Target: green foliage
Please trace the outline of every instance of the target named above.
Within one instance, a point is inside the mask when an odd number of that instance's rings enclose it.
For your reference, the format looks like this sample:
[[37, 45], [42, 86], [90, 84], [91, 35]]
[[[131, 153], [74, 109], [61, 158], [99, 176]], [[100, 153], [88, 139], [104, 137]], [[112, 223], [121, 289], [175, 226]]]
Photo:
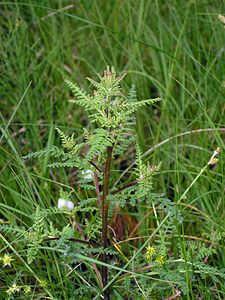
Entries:
[[[25, 155], [24, 159], [50, 157], [49, 168], [70, 168], [75, 183], [70, 192], [60, 189], [59, 200], [65, 202], [72, 201], [73, 208], [57, 208], [55, 203], [52, 207], [38, 207], [31, 217], [31, 223], [30, 227], [14, 226], [6, 224], [2, 225], [2, 230], [8, 235], [12, 233], [16, 239], [22, 252], [21, 257], [27, 262], [28, 266], [35, 266], [40, 256], [45, 257], [45, 253], [49, 250], [54, 251], [54, 256], [58, 256], [60, 260], [60, 268], [64, 277], [71, 273], [74, 267], [75, 278], [69, 279], [70, 284], [69, 291], [77, 287], [73, 294], [77, 297], [85, 297], [92, 298], [97, 295], [102, 295], [99, 265], [108, 266], [109, 277], [116, 279], [110, 293], [119, 299], [151, 298], [149, 299], [168, 298], [178, 288], [181, 295], [186, 295], [190, 279], [194, 288], [199, 280], [211, 280], [220, 282], [224, 277], [223, 271], [203, 263], [205, 257], [213, 257], [216, 253], [215, 248], [206, 246], [202, 243], [187, 243], [186, 249], [178, 239], [177, 242], [179, 251], [174, 254], [172, 239], [177, 234], [179, 226], [184, 223], [180, 207], [162, 193], [154, 193], [154, 176], [160, 172], [161, 163], [152, 166], [149, 162], [144, 162], [141, 149], [136, 139], [135, 128], [136, 121], [135, 116], [139, 108], [157, 102], [159, 98], [143, 100], [138, 100], [134, 86], [129, 90], [127, 95], [122, 91], [121, 82], [126, 75], [118, 77], [114, 68], [107, 67], [102, 76], [98, 75], [98, 82], [88, 78], [94, 89], [89, 95], [76, 84], [66, 81], [75, 98], [68, 101], [86, 110], [92, 126], [88, 129], [84, 129], [84, 134], [80, 139], [75, 139], [75, 133], [68, 135], [60, 129], [56, 128], [62, 147], [50, 146], [50, 141], [45, 149]], [[150, 206], [154, 213], [154, 217], [145, 221], [152, 224], [153, 236], [149, 235], [148, 241], [139, 246], [139, 250], [135, 249], [135, 244], [125, 251], [117, 242], [117, 233], [131, 238], [128, 231], [137, 230], [143, 220], [136, 222], [132, 219], [132, 212], [136, 213]], [[113, 184], [110, 169], [118, 167], [116, 160], [121, 158], [131, 146], [135, 146], [136, 155], [135, 166], [127, 180], [135, 179], [131, 183], [120, 181], [120, 188]], [[107, 224], [108, 215], [103, 214], [109, 210], [112, 220], [115, 212], [120, 211], [116, 216], [122, 219], [121, 223], [116, 224], [117, 230]], [[103, 235], [105, 229], [107, 234], [107, 248]], [[116, 271], [120, 270], [122, 274], [118, 279]], [[127, 265], [123, 268], [123, 261], [128, 261]], [[71, 180], [70, 171], [65, 170]], [[119, 173], [120, 169], [115, 172], [115, 177]], [[106, 256], [108, 261], [101, 259]], [[126, 216], [128, 225], [124, 222]], [[56, 224], [55, 219], [61, 220]], [[59, 266], [55, 266], [58, 273]], [[92, 285], [86, 284], [92, 281]], [[126, 215], [128, 209], [130, 214]], [[124, 211], [124, 221], [122, 216]]]
[[[147, 104], [151, 104], [160, 100], [159, 98], [139, 101], [136, 98], [136, 92], [133, 86], [126, 97], [121, 92], [120, 82], [126, 76], [117, 77], [114, 68], [107, 68], [102, 78], [99, 74], [100, 83], [90, 79], [89, 80], [96, 89], [91, 96], [86, 93], [75, 84], [66, 80], [66, 82], [71, 89], [76, 99], [69, 101], [82, 107], [90, 113], [90, 119], [100, 127], [89, 132], [85, 129], [85, 143], [76, 144], [74, 137], [74, 132], [70, 137], [57, 128], [56, 128], [61, 140], [62, 145], [66, 152], [62, 149], [55, 146], [36, 152], [24, 156], [25, 159], [45, 156], [60, 157], [61, 161], [49, 164], [50, 168], [71, 167], [82, 168], [96, 158], [101, 159], [101, 156], [105, 154], [107, 147], [114, 147], [114, 155], [120, 155], [127, 149], [128, 145], [134, 141], [133, 137], [133, 127], [134, 121], [133, 114], [141, 107]], [[153, 175], [155, 172], [148, 167], [145, 171], [149, 178], [146, 177], [146, 182], [149, 181], [151, 174]], [[88, 145], [88, 150], [84, 158], [80, 156], [82, 149]], [[143, 181], [139, 184], [144, 184]]]
[[93, 159], [102, 155], [105, 154], [107, 147], [112, 146], [113, 142], [111, 137], [108, 131], [102, 128], [98, 128], [89, 133], [86, 129], [85, 132], [85, 137], [87, 144], [89, 147], [89, 148], [85, 156], [85, 162], [87, 163], [93, 160]]
[[59, 128], [56, 128], [57, 131], [61, 139], [62, 144], [63, 148], [64, 148], [69, 151], [73, 150], [76, 154], [75, 142], [74, 137], [74, 132], [71, 137], [66, 136]]
[[136, 159], [137, 163], [136, 173], [137, 173], [138, 192], [138, 197], [142, 198], [146, 198], [150, 199], [153, 186], [153, 176], [159, 172], [161, 163], [156, 166], [150, 166], [149, 163], [145, 165], [142, 160], [142, 153], [137, 143], [136, 147], [136, 151], [137, 155]]
[[39, 206], [36, 210], [32, 217], [34, 221], [33, 222], [33, 226], [30, 228], [25, 232], [27, 243], [27, 260], [28, 264], [31, 264], [34, 260], [47, 234], [47, 225], [46, 221], [47, 213], [45, 210], [40, 210]]
[[[0, 70], [1, 85], [0, 100], [1, 105], [0, 144], [0, 226], [12, 226], [9, 234], [1, 228], [1, 258], [7, 253], [14, 258], [10, 266], [1, 268], [1, 280], [0, 299], [93, 299], [96, 295], [101, 300], [102, 293], [91, 264], [83, 260], [72, 266], [62, 263], [62, 257], [49, 242], [43, 244], [29, 270], [19, 257], [26, 259], [26, 247], [19, 232], [24, 226], [28, 230], [33, 224], [32, 214], [37, 204], [43, 209], [51, 210], [47, 218], [49, 224], [60, 231], [69, 222], [68, 213], [55, 209], [59, 192], [57, 187], [59, 182], [72, 187], [71, 200], [77, 204], [91, 197], [96, 198], [93, 179], [81, 182], [83, 174], [76, 169], [45, 169], [49, 161], [61, 161], [51, 156], [24, 162], [21, 156], [31, 151], [37, 151], [46, 146], [50, 148], [53, 142], [58, 145], [58, 140], [54, 138], [53, 123], [70, 136], [74, 131], [76, 142], [83, 138], [78, 136], [87, 122], [87, 115], [76, 106], [67, 105], [68, 92], [62, 78], [72, 78], [90, 94], [88, 83], [82, 80], [83, 75], [98, 73], [108, 62], [128, 73], [125, 80], [120, 84], [124, 89], [133, 82], [141, 99], [162, 95], [164, 100], [155, 107], [147, 107], [136, 114], [137, 124], [134, 128], [134, 116], [132, 116], [133, 126], [129, 138], [125, 132], [120, 154], [114, 156], [112, 175], [110, 183], [114, 190], [135, 179], [135, 174], [126, 170], [133, 162], [134, 154], [133, 147], [128, 147], [137, 137], [146, 160], [156, 163], [162, 160], [163, 166], [159, 175], [153, 178], [154, 190], [169, 197], [174, 207], [182, 211], [183, 225], [178, 222], [172, 236], [166, 236], [168, 257], [184, 258], [189, 239], [200, 239], [206, 248], [213, 248], [218, 252], [210, 256], [205, 267], [224, 268], [224, 140], [223, 136], [224, 120], [224, 39], [225, 35], [224, 24], [223, 9], [221, 1], [97, 1], [79, 1], [73, 6], [73, 1], [1, 1], [0, 33], [1, 37], [0, 50], [1, 55]], [[147, 265], [133, 257], [142, 246], [148, 236], [158, 230], [148, 243], [160, 245], [160, 236], [165, 234], [166, 226], [160, 224], [168, 211], [172, 212], [172, 206], [164, 207], [163, 195], [154, 200], [160, 230], [152, 211], [152, 201], [135, 201], [135, 206], [130, 206], [125, 194], [125, 207], [116, 213], [114, 207], [121, 199], [121, 194], [115, 194], [109, 208], [111, 217], [120, 214], [122, 218], [128, 214], [139, 224], [138, 230], [131, 236], [136, 239], [119, 244], [130, 263], [126, 270], [138, 269]], [[112, 288], [112, 299], [167, 299], [176, 292], [171, 279], [159, 283], [160, 277], [141, 270], [133, 276], [119, 278]], [[182, 293], [180, 299], [224, 299], [224, 280], [215, 274], [215, 281], [208, 276], [203, 280], [198, 272], [195, 280], [190, 266], [179, 263], [181, 267], [172, 276], [181, 275], [186, 282], [186, 295]], [[203, 174], [179, 204], [177, 202], [208, 159], [208, 155], [218, 145], [222, 149], [217, 166]], [[95, 213], [78, 213], [74, 214], [81, 226], [94, 219]], [[121, 255], [109, 262], [114, 266], [124, 267], [124, 261]], [[119, 172], [124, 173], [116, 187], [114, 184]], [[122, 240], [130, 237], [131, 231], [125, 227], [125, 236]], [[116, 276], [118, 271], [110, 269], [110, 278]], [[24, 295], [25, 287], [31, 287], [31, 294]], [[98, 172], [100, 187], [102, 183], [103, 174]], [[6, 291], [11, 292], [18, 288], [20, 292], [9, 295]], [[97, 124], [88, 124], [88, 132], [91, 127]], [[164, 274], [170, 276], [168, 267]], [[39, 283], [35, 276], [39, 277], [43, 283]], [[121, 229], [124, 225], [116, 220]], [[112, 221], [110, 227], [116, 228]], [[85, 165], [82, 170], [90, 169]], [[119, 142], [115, 151], [119, 151]], [[45, 290], [46, 285], [51, 294]]]
[[202, 242], [190, 241], [188, 242], [187, 243], [187, 253], [186, 255], [189, 260], [195, 262], [199, 262], [203, 261], [205, 257], [209, 256], [209, 257], [216, 253], [216, 251], [214, 248], [206, 247], [205, 246]]
[[46, 148], [42, 150], [35, 152], [30, 153], [23, 157], [25, 159], [36, 158], [40, 158], [44, 156], [50, 155], [54, 157], [58, 157], [64, 154], [64, 151], [60, 149], [56, 146], [51, 146], [53, 147]]

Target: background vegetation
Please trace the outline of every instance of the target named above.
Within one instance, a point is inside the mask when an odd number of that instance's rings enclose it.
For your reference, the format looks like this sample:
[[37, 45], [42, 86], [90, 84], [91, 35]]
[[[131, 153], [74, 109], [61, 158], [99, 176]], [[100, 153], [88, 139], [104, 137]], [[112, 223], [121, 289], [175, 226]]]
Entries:
[[[224, 98], [225, 50], [224, 46], [225, 30], [217, 15], [224, 12], [224, 1], [212, 1], [208, 0], [196, 1], [149, 1], [145, 0], [83, 1], [34, 1], [0, 1], [0, 78], [1, 82], [0, 95], [1, 115], [0, 156], [0, 211], [2, 222], [26, 226], [32, 224], [31, 215], [38, 204], [42, 209], [57, 206], [59, 185], [76, 187], [76, 173], [69, 171], [47, 169], [48, 157], [38, 161], [25, 162], [21, 157], [31, 151], [36, 151], [57, 142], [54, 128], [58, 127], [65, 131], [74, 132], [78, 136], [83, 135], [83, 127], [89, 127], [86, 114], [77, 108], [68, 104], [69, 92], [63, 80], [68, 78], [88, 90], [91, 86], [83, 79], [87, 76], [92, 78], [104, 69], [106, 65], [113, 65], [119, 73], [128, 72], [123, 85], [124, 89], [135, 83], [139, 99], [162, 97], [162, 101], [153, 107], [148, 107], [139, 111], [137, 115], [137, 128], [138, 140], [147, 160], [153, 163], [162, 162], [160, 175], [155, 178], [155, 191], [164, 193], [176, 203], [205, 165], [217, 147], [221, 149], [218, 166], [205, 171], [187, 194], [181, 206], [184, 220], [182, 228], [178, 230], [172, 241], [171, 251], [176, 254], [179, 240], [185, 245], [191, 241], [198, 240], [207, 246], [216, 250], [207, 263], [220, 269], [224, 268], [224, 240], [219, 238], [224, 235], [224, 153], [225, 109]], [[46, 246], [39, 254], [39, 261], [28, 267], [25, 263], [18, 267], [17, 277], [28, 284], [32, 284], [25, 274], [32, 272], [47, 283], [54, 299], [76, 299], [71, 296], [74, 285], [56, 253]], [[187, 275], [188, 288], [183, 299], [224, 299], [223, 281], [219, 276], [216, 280], [199, 279], [198, 288], [192, 284]], [[140, 222], [139, 230], [133, 233], [127, 229], [124, 239], [133, 236], [148, 236], [158, 226], [149, 207], [141, 204], [130, 212], [124, 209], [121, 214], [132, 215], [134, 222]], [[12, 233], [10, 237], [1, 234], [1, 254], [4, 255], [5, 251], [22, 253], [23, 249], [14, 249], [16, 238]], [[5, 290], [11, 283], [12, 272], [2, 269], [0, 277], [6, 276], [0, 283], [1, 287], [0, 296], [3, 300], [5, 296]], [[122, 173], [133, 161], [133, 148], [122, 159], [114, 162], [115, 169], [118, 165]], [[62, 223], [62, 217], [52, 216], [56, 228]], [[138, 241], [131, 246], [130, 252], [139, 248], [143, 240]], [[82, 270], [76, 270], [76, 275], [82, 283]], [[37, 293], [44, 293], [39, 286], [35, 288]], [[117, 294], [114, 299], [121, 299]]]

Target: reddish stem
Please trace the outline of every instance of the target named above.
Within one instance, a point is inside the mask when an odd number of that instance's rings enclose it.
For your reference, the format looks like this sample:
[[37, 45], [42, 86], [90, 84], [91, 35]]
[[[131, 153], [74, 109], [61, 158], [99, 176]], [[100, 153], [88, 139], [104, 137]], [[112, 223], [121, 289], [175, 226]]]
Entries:
[[177, 289], [175, 289], [176, 293], [172, 295], [168, 298], [164, 299], [165, 300], [171, 300], [181, 296], [181, 292]]
[[126, 183], [125, 185], [116, 190], [117, 191], [112, 192], [112, 194], [117, 194], [124, 190], [125, 189], [131, 186], [133, 186], [137, 185], [137, 181], [133, 181], [133, 182]]
[[[107, 198], [109, 186], [110, 171], [112, 156], [113, 147], [108, 147], [107, 150], [107, 157], [105, 165], [104, 175], [103, 182], [103, 195], [101, 204], [102, 214], [102, 241], [103, 249], [106, 249], [108, 246], [108, 219], [107, 221], [108, 215], [108, 207], [106, 198]], [[102, 273], [103, 287], [105, 287], [108, 283], [108, 270], [107, 266], [103, 266], [102, 269]], [[104, 290], [104, 298], [105, 300], [109, 300], [110, 298], [109, 289]], [[103, 253], [102, 257], [102, 261], [103, 263], [107, 263], [107, 257], [106, 253]]]

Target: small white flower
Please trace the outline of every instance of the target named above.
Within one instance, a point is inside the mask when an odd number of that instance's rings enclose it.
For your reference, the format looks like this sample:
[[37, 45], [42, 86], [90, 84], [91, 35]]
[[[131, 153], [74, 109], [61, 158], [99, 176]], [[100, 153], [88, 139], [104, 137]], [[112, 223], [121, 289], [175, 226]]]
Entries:
[[89, 170], [84, 170], [81, 172], [83, 176], [84, 180], [91, 180], [93, 178], [94, 172], [92, 170], [88, 169]]
[[71, 201], [61, 198], [59, 198], [58, 201], [58, 208], [61, 209], [68, 209], [69, 211], [73, 209], [74, 207], [74, 203]]

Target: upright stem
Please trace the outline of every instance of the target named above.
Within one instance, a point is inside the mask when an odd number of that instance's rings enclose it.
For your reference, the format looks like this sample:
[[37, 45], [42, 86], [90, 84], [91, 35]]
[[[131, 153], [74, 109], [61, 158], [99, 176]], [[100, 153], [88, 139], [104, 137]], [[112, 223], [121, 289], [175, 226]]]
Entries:
[[[102, 244], [104, 251], [108, 246], [108, 234], [107, 236], [108, 230], [108, 219], [107, 221], [108, 215], [108, 207], [106, 198], [107, 198], [109, 186], [110, 171], [112, 156], [113, 146], [112, 148], [111, 146], [107, 148], [107, 156], [105, 166], [103, 184], [103, 194], [101, 206], [102, 210]], [[102, 266], [102, 273], [103, 287], [105, 287], [108, 283], [108, 269], [106, 266]], [[104, 298], [105, 300], [109, 300], [110, 298], [109, 289], [104, 290]], [[106, 253], [103, 253], [102, 257], [102, 261], [103, 263], [107, 263], [107, 257]]]

